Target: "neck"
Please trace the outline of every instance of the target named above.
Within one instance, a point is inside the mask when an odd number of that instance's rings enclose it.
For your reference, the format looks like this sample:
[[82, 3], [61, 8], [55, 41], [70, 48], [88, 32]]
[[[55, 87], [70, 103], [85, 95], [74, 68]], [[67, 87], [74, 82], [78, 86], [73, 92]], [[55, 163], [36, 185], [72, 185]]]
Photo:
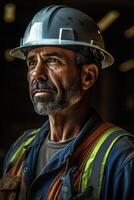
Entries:
[[54, 142], [64, 142], [69, 139], [73, 137], [77, 136], [82, 127], [88, 119], [90, 114], [91, 110], [89, 106], [89, 100], [88, 98], [88, 102], [84, 99], [69, 107], [62, 110], [56, 112], [50, 115], [49, 114], [50, 130], [50, 140]]

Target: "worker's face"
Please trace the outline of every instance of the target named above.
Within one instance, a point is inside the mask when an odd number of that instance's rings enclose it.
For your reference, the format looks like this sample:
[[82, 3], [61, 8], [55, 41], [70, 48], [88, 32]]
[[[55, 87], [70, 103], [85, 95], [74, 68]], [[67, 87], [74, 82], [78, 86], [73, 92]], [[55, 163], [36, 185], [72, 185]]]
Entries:
[[47, 115], [62, 109], [66, 108], [71, 105], [79, 101], [81, 97], [81, 80], [79, 71], [75, 63], [75, 58], [76, 54], [73, 51], [55, 47], [42, 47], [40, 48], [33, 49], [28, 52], [27, 58], [28, 74], [28, 79], [30, 95], [32, 101], [36, 112], [41, 115]]

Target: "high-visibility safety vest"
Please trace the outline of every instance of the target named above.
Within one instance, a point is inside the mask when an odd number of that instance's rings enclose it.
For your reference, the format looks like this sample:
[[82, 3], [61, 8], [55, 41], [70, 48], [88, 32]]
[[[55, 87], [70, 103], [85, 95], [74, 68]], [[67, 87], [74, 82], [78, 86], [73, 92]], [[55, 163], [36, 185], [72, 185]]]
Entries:
[[[70, 177], [65, 175], [64, 170], [59, 175], [57, 180], [53, 184], [54, 188], [55, 186], [55, 191], [57, 190], [56, 187], [60, 186], [59, 185], [59, 180], [61, 181], [60, 184], [61, 190], [63, 194], [61, 199], [64, 200], [75, 200], [84, 199], [84, 200], [88, 199], [95, 200], [99, 200], [100, 196], [102, 183], [104, 174], [104, 171], [108, 156], [113, 146], [116, 142], [118, 140], [122, 137], [125, 136], [129, 136], [133, 137], [132, 135], [128, 133], [124, 130], [118, 127], [112, 125], [106, 122], [104, 122], [99, 129], [97, 129], [95, 133], [93, 133], [95, 137], [91, 139], [93, 140], [91, 143], [90, 136], [89, 134], [89, 140], [88, 137], [77, 148], [76, 153], [75, 151], [72, 159], [76, 160], [75, 159], [75, 156], [79, 155], [79, 151], [83, 150], [83, 154], [86, 156], [82, 156], [82, 161], [80, 165], [81, 171], [80, 169], [81, 172], [78, 179], [79, 183], [78, 182], [80, 192], [79, 193], [76, 197], [70, 196], [73, 194], [69, 194], [72, 186], [67, 179], [70, 179], [68, 178]], [[13, 154], [9, 162], [16, 163], [17, 160], [21, 160], [25, 152], [25, 146], [29, 145], [36, 136], [39, 129], [31, 132], [27, 138], [27, 140], [23, 141], [16, 151]], [[53, 194], [54, 196], [56, 195], [51, 193], [54, 191], [52, 187], [51, 188], [48, 192], [47, 199], [47, 200], [52, 199], [56, 200], [56, 197], [52, 198]], [[92, 194], [89, 199], [89, 189], [92, 188], [94, 189], [91, 192]], [[87, 148], [86, 154], [85, 154], [84, 149]], [[18, 171], [14, 173], [18, 174]], [[72, 172], [70, 170], [70, 172], [68, 174]], [[61, 183], [62, 181], [62, 185], [61, 187]], [[87, 190], [87, 194], [86, 196], [86, 192]], [[15, 168], [19, 169], [18, 167]], [[50, 193], [50, 198], [49, 196]]]

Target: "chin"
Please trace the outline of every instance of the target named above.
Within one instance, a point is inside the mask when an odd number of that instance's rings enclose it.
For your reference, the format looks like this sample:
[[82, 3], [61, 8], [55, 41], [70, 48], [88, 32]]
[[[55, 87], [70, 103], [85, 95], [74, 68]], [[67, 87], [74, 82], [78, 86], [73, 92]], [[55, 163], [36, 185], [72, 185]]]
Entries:
[[48, 104], [43, 103], [39, 102], [41, 103], [37, 102], [39, 103], [34, 104], [34, 109], [37, 114], [40, 115], [44, 116], [49, 115], [53, 113], [55, 113], [60, 110], [62, 110], [65, 106], [53, 103], [46, 103]]
[[34, 109], [37, 114], [43, 116], [49, 115], [51, 112], [49, 108], [48, 110], [48, 108], [45, 104], [45, 106], [41, 104], [43, 103], [38, 103], [37, 105], [34, 105]]

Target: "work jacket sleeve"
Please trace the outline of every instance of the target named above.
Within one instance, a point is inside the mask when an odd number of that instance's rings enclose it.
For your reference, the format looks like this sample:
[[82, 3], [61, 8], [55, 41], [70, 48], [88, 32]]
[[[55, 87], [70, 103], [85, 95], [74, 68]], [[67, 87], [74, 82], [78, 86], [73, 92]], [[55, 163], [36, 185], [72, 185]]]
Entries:
[[5, 174], [7, 169], [9, 166], [9, 164], [10, 156], [13, 150], [14, 145], [12, 144], [8, 150], [3, 157], [1, 163], [1, 177]]
[[116, 200], [130, 200], [134, 199], [134, 158], [132, 159], [128, 162], [125, 164], [124, 165], [120, 171], [120, 172], [116, 178], [113, 184], [113, 198], [111, 199]]

